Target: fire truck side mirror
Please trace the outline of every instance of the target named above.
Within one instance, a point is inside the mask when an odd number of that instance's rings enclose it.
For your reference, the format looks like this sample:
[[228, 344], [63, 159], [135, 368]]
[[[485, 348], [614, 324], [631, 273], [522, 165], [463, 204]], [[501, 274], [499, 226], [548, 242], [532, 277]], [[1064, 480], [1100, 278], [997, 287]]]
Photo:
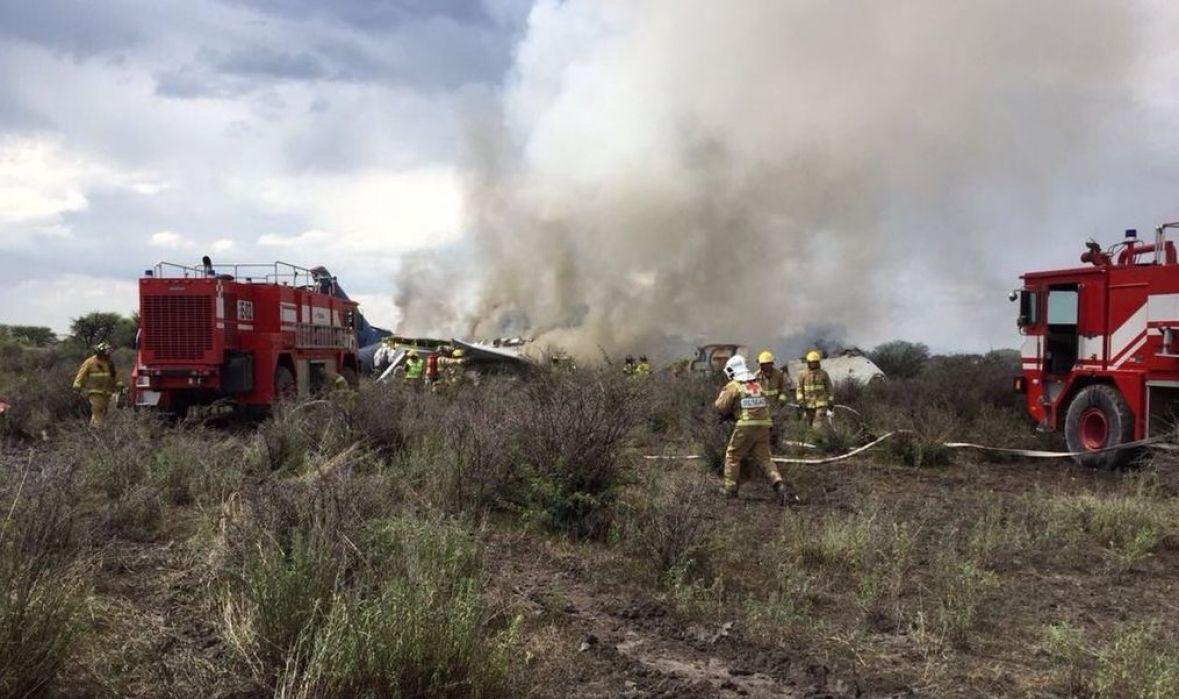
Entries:
[[1020, 303], [1020, 310], [1017, 323], [1021, 327], [1035, 325], [1037, 321], [1037, 294], [1033, 291], [1025, 289], [1018, 291], [1018, 299]]

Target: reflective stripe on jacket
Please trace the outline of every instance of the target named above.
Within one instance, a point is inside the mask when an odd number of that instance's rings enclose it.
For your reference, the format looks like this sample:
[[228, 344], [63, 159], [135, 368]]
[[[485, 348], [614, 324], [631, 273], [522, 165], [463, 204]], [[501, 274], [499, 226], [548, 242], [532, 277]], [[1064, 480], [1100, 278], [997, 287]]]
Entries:
[[88, 394], [110, 394], [115, 392], [117, 388], [115, 369], [109, 359], [104, 359], [97, 356], [92, 356], [83, 362], [77, 374], [73, 384], [74, 389], [83, 390]]
[[759, 370], [757, 377], [763, 393], [771, 402], [776, 401], [783, 403], [788, 402], [787, 388], [785, 376], [783, 372], [777, 369], [771, 369], [768, 375], [763, 371]]

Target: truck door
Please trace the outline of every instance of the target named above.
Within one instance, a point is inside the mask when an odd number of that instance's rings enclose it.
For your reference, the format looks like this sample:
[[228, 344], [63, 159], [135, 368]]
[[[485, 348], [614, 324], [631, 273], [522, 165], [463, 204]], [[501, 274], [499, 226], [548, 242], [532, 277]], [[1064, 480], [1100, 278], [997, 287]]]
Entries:
[[1049, 286], [1046, 307], [1046, 329], [1044, 359], [1044, 372], [1054, 377], [1066, 377], [1073, 369], [1078, 360], [1079, 289], [1077, 283], [1057, 284]]

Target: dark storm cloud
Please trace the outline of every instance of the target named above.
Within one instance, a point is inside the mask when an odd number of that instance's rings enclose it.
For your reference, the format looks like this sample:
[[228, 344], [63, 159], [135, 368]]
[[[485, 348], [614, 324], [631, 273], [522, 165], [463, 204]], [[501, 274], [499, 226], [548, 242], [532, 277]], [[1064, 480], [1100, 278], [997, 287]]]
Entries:
[[87, 58], [103, 52], [126, 49], [140, 42], [142, 35], [129, 15], [118, 12], [116, 3], [93, 2], [89, 0], [8, 0], [0, 3], [0, 37], [6, 36], [42, 45], [65, 52], [78, 59]]
[[318, 0], [233, 0], [238, 4], [278, 17], [321, 20], [331, 19], [363, 31], [383, 32], [416, 21], [436, 17], [446, 17], [462, 23], [481, 24], [493, 20], [482, 0], [336, 0], [329, 2]]
[[235, 47], [225, 53], [212, 56], [209, 60], [212, 67], [219, 72], [245, 76], [257, 76], [299, 80], [312, 80], [322, 78], [328, 73], [321, 59], [306, 50], [294, 51], [286, 51], [263, 46]]
[[290, 3], [267, 0], [245, 0], [234, 5], [263, 13], [265, 31], [245, 33], [250, 42], [219, 45], [211, 38], [182, 63], [161, 69], [155, 74], [158, 95], [179, 98], [238, 96], [286, 82], [331, 82], [408, 87], [417, 90], [443, 92], [474, 84], [498, 84], [510, 65], [512, 49], [525, 15], [518, 0], [501, 1], [488, 5], [481, 2], [432, 3], [414, 0], [395, 3], [353, 0], [342, 3], [298, 2]]

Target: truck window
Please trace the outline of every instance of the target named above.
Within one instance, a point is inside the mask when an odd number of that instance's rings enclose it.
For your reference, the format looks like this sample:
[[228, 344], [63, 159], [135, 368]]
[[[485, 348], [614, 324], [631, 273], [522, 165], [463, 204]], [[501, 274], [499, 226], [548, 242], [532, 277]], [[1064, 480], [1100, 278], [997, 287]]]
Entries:
[[1078, 321], [1078, 292], [1074, 290], [1058, 290], [1054, 289], [1049, 292], [1047, 314], [1047, 325], [1076, 325]]

